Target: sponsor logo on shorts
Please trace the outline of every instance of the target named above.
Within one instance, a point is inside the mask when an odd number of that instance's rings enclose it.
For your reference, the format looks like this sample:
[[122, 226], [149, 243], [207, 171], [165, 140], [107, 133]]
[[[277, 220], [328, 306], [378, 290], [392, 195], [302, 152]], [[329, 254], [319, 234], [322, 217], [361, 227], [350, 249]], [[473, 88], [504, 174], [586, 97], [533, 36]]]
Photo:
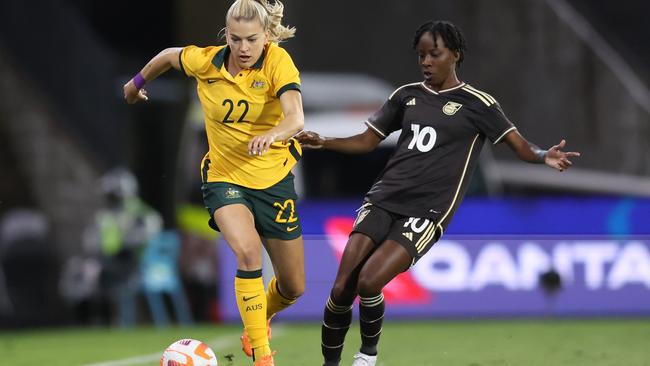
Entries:
[[241, 198], [241, 192], [237, 190], [230, 187], [229, 187], [224, 194], [225, 198], [230, 199]]
[[287, 227], [287, 231], [290, 232], [292, 232], [293, 231], [299, 227], [299, 225], [298, 225], [291, 227]]

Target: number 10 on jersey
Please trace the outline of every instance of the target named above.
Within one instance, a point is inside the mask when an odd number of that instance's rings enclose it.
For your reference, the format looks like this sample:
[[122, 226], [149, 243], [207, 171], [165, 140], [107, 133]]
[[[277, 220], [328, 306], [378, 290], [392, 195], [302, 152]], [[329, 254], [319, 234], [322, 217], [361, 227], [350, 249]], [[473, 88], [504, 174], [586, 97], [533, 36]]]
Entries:
[[418, 124], [411, 124], [411, 129], [413, 133], [413, 136], [407, 148], [413, 150], [414, 147], [421, 152], [427, 152], [431, 150], [434, 146], [437, 138], [437, 134], [434, 128], [429, 126], [424, 126], [423, 128]]

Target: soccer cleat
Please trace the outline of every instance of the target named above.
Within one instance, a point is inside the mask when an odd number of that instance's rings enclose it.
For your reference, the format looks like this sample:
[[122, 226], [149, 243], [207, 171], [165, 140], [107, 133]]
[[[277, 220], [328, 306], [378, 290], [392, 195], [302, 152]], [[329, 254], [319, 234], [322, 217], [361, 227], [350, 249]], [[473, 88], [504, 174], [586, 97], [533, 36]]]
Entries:
[[[242, 347], [242, 351], [249, 357], [253, 357], [253, 352], [248, 334], [245, 328], [240, 339]], [[270, 319], [267, 323], [267, 336], [269, 341], [271, 340], [272, 336], [272, 330], [270, 324]]]
[[270, 354], [262, 357], [261, 359], [257, 360], [254, 362], [254, 366], [274, 366], [274, 362], [273, 357], [275, 355], [275, 351]]
[[244, 352], [246, 356], [251, 357], [253, 356], [253, 353], [249, 338], [248, 339], [248, 334], [245, 328], [240, 338], [241, 343], [242, 347], [242, 351]]
[[358, 353], [353, 356], [353, 361], [352, 366], [375, 366], [377, 361], [377, 355], [373, 356], [367, 355], [363, 353]]

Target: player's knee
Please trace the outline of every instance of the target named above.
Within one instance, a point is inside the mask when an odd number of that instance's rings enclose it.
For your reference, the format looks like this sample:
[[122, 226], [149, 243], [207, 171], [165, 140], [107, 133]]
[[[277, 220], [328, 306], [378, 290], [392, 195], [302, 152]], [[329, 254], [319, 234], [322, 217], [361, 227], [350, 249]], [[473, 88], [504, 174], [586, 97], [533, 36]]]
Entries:
[[335, 282], [331, 292], [332, 300], [338, 305], [343, 305], [352, 304], [356, 295], [356, 291], [348, 286], [343, 282]]
[[303, 295], [305, 288], [304, 282], [293, 284], [292, 284], [285, 289], [284, 286], [281, 290], [283, 296], [289, 299], [296, 299]]
[[239, 269], [249, 270], [253, 270], [261, 268], [262, 264], [261, 257], [261, 249], [254, 246], [249, 247], [245, 247], [239, 248], [236, 252], [237, 261]]
[[378, 282], [375, 276], [370, 275], [366, 274], [362, 271], [359, 276], [357, 288], [358, 294], [361, 296], [375, 296], [380, 293], [381, 293], [382, 289], [382, 285]]
[[287, 281], [286, 278], [284, 281], [278, 280], [278, 290], [280, 294], [284, 297], [288, 299], [296, 299], [300, 297], [304, 293], [305, 289], [305, 283], [304, 278], [300, 279], [295, 279]]

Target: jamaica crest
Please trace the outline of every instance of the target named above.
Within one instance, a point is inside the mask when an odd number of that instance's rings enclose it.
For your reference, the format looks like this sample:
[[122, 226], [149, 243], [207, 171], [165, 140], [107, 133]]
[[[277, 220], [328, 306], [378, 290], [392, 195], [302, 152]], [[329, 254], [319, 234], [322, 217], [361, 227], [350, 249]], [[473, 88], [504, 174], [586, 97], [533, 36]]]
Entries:
[[450, 116], [455, 114], [462, 106], [463, 105], [455, 102], [449, 101], [442, 107], [442, 109], [443, 113]]

